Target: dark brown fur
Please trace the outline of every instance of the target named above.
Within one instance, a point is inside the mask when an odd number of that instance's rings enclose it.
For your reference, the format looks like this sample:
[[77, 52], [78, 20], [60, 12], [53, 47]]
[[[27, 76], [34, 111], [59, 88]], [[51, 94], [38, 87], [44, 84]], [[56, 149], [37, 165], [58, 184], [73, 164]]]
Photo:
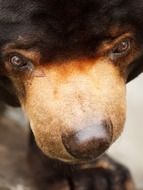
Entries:
[[[106, 157], [101, 158], [101, 161], [97, 160], [121, 134], [124, 126], [126, 107], [126, 83], [138, 76], [143, 70], [143, 66], [142, 61], [143, 53], [142, 49], [143, 45], [143, 4], [142, 0], [126, 0], [128, 1], [120, 0], [75, 0], [71, 1], [67, 0], [24, 0], [22, 4], [19, 0], [0, 0], [0, 77], [0, 85], [1, 89], [0, 96], [1, 100], [13, 106], [21, 106], [28, 116], [31, 128], [35, 139], [32, 138], [30, 145], [31, 151], [30, 159], [35, 159], [31, 163], [35, 164], [34, 171], [40, 163], [40, 174], [36, 173], [35, 177], [42, 179], [42, 185], [41, 189], [82, 190], [119, 189], [132, 190], [132, 185], [131, 178], [127, 170], [120, 165], [111, 160]], [[34, 145], [36, 140], [38, 147]], [[37, 148], [39, 147], [43, 153]]]

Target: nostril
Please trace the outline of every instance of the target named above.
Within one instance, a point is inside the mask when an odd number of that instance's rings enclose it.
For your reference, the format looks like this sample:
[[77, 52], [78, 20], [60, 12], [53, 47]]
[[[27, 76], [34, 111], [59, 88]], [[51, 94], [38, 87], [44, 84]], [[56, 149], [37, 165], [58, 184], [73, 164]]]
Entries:
[[110, 126], [109, 126], [104, 122], [101, 124], [96, 124], [93, 126], [87, 127], [81, 130], [71, 134], [67, 136], [68, 135], [63, 135], [62, 137], [63, 143], [66, 149], [70, 154], [76, 158], [85, 160], [94, 159], [101, 154], [110, 146], [112, 139], [112, 131]]

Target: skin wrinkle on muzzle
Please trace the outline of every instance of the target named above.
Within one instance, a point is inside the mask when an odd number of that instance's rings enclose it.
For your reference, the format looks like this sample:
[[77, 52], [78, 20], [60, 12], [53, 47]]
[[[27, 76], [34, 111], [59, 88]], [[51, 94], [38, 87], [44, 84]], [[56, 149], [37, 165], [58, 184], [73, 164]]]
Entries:
[[[80, 70], [77, 62], [70, 62], [62, 65], [58, 64], [52, 67], [48, 66], [41, 68], [37, 68], [44, 70], [45, 76], [43, 77], [37, 77], [35, 76], [25, 82], [26, 95], [26, 100], [21, 100], [22, 105], [29, 118], [32, 130], [38, 145], [44, 153], [50, 157], [66, 161], [75, 161], [75, 159], [68, 153], [63, 145], [61, 138], [63, 134], [67, 134], [74, 131], [76, 132], [84, 128], [91, 123], [97, 123], [104, 120], [111, 120], [113, 127], [111, 132], [112, 138], [112, 143], [118, 138], [122, 131], [125, 119], [125, 83], [116, 66], [106, 60], [99, 60], [95, 63], [90, 65], [88, 62], [84, 62], [82, 67], [80, 64]], [[86, 67], [87, 64], [91, 66]]]

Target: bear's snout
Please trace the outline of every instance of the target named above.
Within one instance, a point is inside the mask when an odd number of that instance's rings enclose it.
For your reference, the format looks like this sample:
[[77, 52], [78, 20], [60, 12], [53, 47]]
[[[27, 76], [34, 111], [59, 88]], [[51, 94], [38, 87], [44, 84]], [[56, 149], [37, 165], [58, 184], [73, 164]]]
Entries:
[[68, 153], [70, 153], [70, 155], [74, 156], [74, 158], [82, 160], [92, 160], [96, 158], [100, 155], [109, 147], [112, 142], [112, 126], [111, 122], [109, 123], [110, 122], [100, 121], [102, 122], [95, 123], [86, 127], [86, 128], [80, 130], [67, 135], [62, 135], [62, 137], [63, 143]]
[[[34, 134], [36, 142], [41, 150], [49, 157], [71, 163], [72, 162], [90, 161], [95, 159], [107, 149], [120, 135], [123, 129], [125, 118], [125, 83], [116, 67], [111, 64], [107, 64], [106, 60], [98, 60], [91, 65], [87, 62], [80, 62], [82, 70], [78, 70], [78, 61], [73, 62], [73, 61], [57, 65], [53, 68], [46, 67], [45, 69], [41, 67], [36, 70], [40, 72], [42, 68], [44, 71], [45, 77], [34, 77], [26, 83], [26, 91], [27, 97], [24, 102], [21, 100], [23, 108], [27, 114], [30, 122], [31, 128]], [[62, 77], [64, 71], [69, 74], [64, 77]], [[85, 68], [88, 63], [89, 67]]]

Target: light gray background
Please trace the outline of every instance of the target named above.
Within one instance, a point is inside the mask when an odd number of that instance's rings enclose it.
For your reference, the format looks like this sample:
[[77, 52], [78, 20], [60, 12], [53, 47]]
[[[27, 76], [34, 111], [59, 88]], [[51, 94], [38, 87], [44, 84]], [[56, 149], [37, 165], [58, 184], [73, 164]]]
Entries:
[[127, 85], [127, 116], [126, 125], [124, 131], [122, 135], [117, 142], [113, 144], [109, 151], [112, 155], [112, 156], [128, 166], [131, 170], [133, 174], [133, 176], [139, 189], [143, 189], [143, 75], [141, 75], [136, 79]]

